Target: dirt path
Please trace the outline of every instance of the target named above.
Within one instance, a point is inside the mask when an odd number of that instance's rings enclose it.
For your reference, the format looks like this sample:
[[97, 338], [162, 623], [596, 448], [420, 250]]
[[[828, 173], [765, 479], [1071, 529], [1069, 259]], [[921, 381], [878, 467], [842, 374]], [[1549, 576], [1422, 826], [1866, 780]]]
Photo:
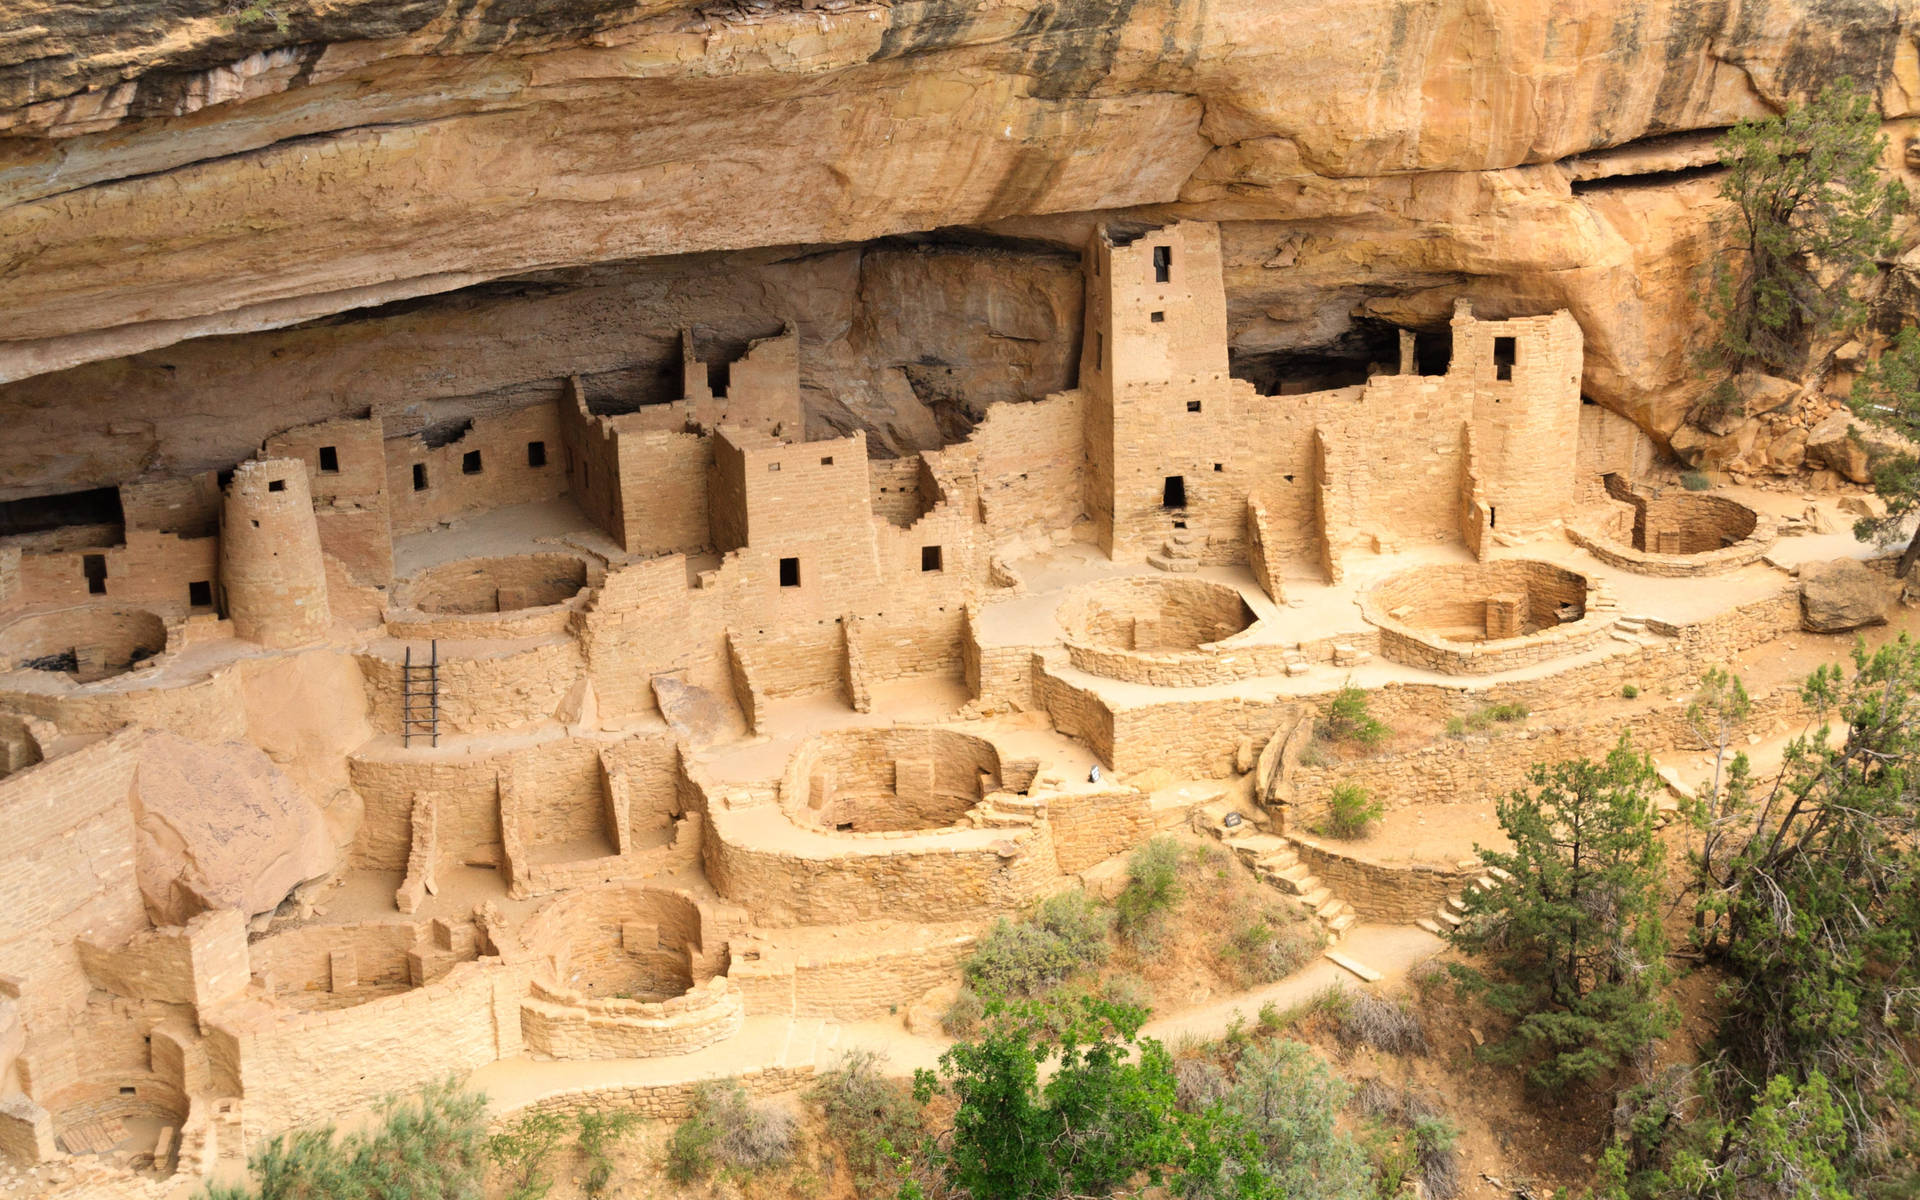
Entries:
[[[1281, 1010], [1306, 1001], [1330, 986], [1370, 986], [1323, 955], [1301, 970], [1277, 982], [1148, 1022], [1142, 1032], [1170, 1046], [1185, 1038], [1219, 1039], [1238, 1016], [1250, 1024], [1268, 1002]], [[1412, 925], [1364, 924], [1353, 927], [1336, 951], [1373, 969], [1384, 976], [1377, 987], [1398, 988], [1409, 969], [1444, 948], [1442, 940]], [[835, 1065], [852, 1049], [871, 1049], [885, 1053], [891, 1073], [905, 1074], [919, 1068], [933, 1068], [949, 1043], [946, 1039], [914, 1036], [893, 1019], [847, 1023], [824, 1067]]]

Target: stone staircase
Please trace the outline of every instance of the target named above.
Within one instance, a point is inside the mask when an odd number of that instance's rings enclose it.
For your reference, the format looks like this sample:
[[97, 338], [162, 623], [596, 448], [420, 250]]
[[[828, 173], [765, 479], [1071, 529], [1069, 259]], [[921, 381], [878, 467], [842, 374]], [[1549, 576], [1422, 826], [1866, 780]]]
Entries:
[[1345, 933], [1360, 920], [1350, 904], [1334, 895], [1331, 888], [1324, 884], [1301, 859], [1289, 840], [1276, 835], [1255, 833], [1225, 840], [1225, 844], [1264, 882], [1285, 894], [1322, 925], [1331, 945], [1337, 944]]
[[[1467, 908], [1464, 893], [1457, 893], [1448, 897], [1432, 918], [1421, 918], [1416, 921], [1416, 925], [1429, 932], [1442, 937], [1464, 925]], [[1495, 887], [1498, 883], [1512, 880], [1511, 874], [1500, 868], [1489, 866], [1484, 873], [1471, 884], [1469, 890], [1473, 892], [1485, 892]]]
[[1664, 644], [1666, 639], [1648, 629], [1645, 617], [1622, 617], [1617, 619], [1609, 629], [1609, 636], [1614, 640], [1625, 644], [1641, 646], [1654, 646]]
[[976, 828], [1028, 828], [1038, 823], [1045, 802], [1010, 792], [994, 792], [989, 794], [977, 805], [968, 811], [959, 823]]
[[1205, 542], [1203, 536], [1191, 530], [1174, 530], [1164, 543], [1161, 552], [1149, 554], [1148, 559], [1149, 564], [1163, 571], [1178, 573], [1195, 572], [1199, 566], [1199, 553]]

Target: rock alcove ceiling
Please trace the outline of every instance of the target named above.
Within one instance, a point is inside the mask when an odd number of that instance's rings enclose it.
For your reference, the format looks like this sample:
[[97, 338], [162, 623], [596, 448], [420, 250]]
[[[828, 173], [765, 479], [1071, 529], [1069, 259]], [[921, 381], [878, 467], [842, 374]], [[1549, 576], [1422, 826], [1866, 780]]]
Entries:
[[1079, 1], [1061, 4], [743, 0], [721, 4], [146, 0], [95, 8], [26, 0], [0, 55], [0, 417], [37, 431], [0, 445], [0, 495], [18, 497], [231, 463], [276, 428], [395, 403], [428, 422], [551, 396], [571, 371], [615, 403], [640, 401], [675, 362], [680, 325], [740, 343], [795, 320], [804, 339], [809, 422], [818, 432], [867, 428], [880, 452], [907, 452], [958, 437], [990, 403], [1038, 396], [1072, 381], [1080, 304], [1073, 257], [1096, 219], [1182, 215], [1222, 221], [1235, 360], [1267, 387], [1292, 364], [1323, 380], [1372, 355], [1382, 325], [1438, 330], [1457, 296], [1488, 316], [1569, 307], [1587, 332], [1586, 393], [1664, 438], [1695, 398], [1688, 353], [1698, 267], [1710, 256], [1713, 179], [1699, 167], [1713, 132], [1832, 74], [1872, 79], [1899, 135], [1920, 91], [1910, 14], [1894, 3], [1782, 0], [1706, 6], [1655, 0], [1476, 4]]

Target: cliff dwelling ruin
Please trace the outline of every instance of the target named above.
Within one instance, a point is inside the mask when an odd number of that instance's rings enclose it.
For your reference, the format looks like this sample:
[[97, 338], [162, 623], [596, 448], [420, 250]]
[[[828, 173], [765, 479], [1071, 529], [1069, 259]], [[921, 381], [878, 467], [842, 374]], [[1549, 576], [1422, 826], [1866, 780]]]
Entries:
[[[461, 1200], [773, 1194], [859, 1200], [932, 1179], [935, 1137], [864, 1173], [813, 1089], [867, 1069], [896, 1093], [1002, 1012], [981, 964], [1008, 938], [1048, 1022], [1080, 1003], [1169, 1046], [1181, 1112], [1212, 1104], [1276, 1043], [1296, 1037], [1372, 1190], [1314, 1194], [1478, 1200], [1589, 1194], [1633, 1128], [1623, 1089], [1536, 1086], [1488, 1064], [1499, 1025], [1448, 982], [1514, 833], [1505, 808], [1552, 764], [1644, 752], [1645, 829], [1674, 873], [1713, 824], [1733, 754], [1781, 779], [1827, 717], [1808, 674], [1920, 633], [1900, 548], [1914, 534], [1877, 374], [1920, 307], [1920, 259], [1910, 202], [1866, 258], [1871, 320], [1808, 345], [1804, 376], [1700, 365], [1724, 235], [1725, 137], [1844, 76], [1869, 86], [1878, 175], [1920, 184], [1920, 26], [1909, 6], [1761, 0], [1728, 10], [1612, 0], [1591, 11], [1508, 4], [970, 4], [739, 0], [707, 4], [0, 0], [0, 740], [0, 1200], [206, 1200], [246, 1181], [275, 1140], [323, 1129], [342, 1146], [436, 1086], [467, 1090], [491, 1135], [629, 1112], [646, 1124], [608, 1161], [580, 1154], [528, 1193], [491, 1157]], [[798, 1131], [789, 1175], [698, 1190], [670, 1172], [674, 1136], [725, 1090]], [[1727, 977], [1672, 908], [1674, 1039], [1632, 1060], [1650, 1089], [1707, 1067]], [[1125, 925], [1158, 853], [1175, 925], [1133, 941]], [[1395, 1051], [1342, 1025], [1358, 1003], [1413, 1024]], [[1084, 962], [1043, 965], [1053, 922], [1099, 942]], [[1739, 683], [1739, 715], [1711, 729], [1704, 696]], [[1623, 941], [1596, 974], [1650, 971]], [[1442, 1126], [1457, 1179], [1419, 1158]]]
[[[1440, 721], [1487, 697], [1525, 700], [1562, 746], [1602, 747], [1627, 723], [1655, 746], [1684, 736], [1668, 709], [1587, 711], [1586, 696], [1653, 689], [1800, 635], [1800, 599], [1779, 564], [1777, 522], [1732, 493], [1696, 495], [1657, 482], [1645, 433], [1581, 396], [1582, 329], [1565, 311], [1492, 321], [1456, 306], [1445, 365], [1423, 372], [1412, 348], [1350, 386], [1264, 395], [1230, 373], [1219, 232], [1183, 220], [1123, 235], [1102, 228], [1083, 252], [1086, 310], [1078, 386], [1025, 404], [996, 405], [962, 441], [904, 458], [871, 458], [865, 435], [806, 437], [799, 378], [807, 348], [790, 327], [718, 365], [685, 353], [682, 398], [615, 414], [596, 413], [576, 381], [559, 400], [479, 415], [451, 430], [393, 434], [379, 412], [285, 429], [230, 471], [130, 480], [112, 492], [10, 502], [0, 552], [0, 802], [10, 843], [0, 1002], [11, 1022], [0, 1148], [21, 1163], [89, 1159], [97, 1186], [130, 1189], [198, 1179], [261, 1138], [457, 1072], [504, 1071], [523, 1104], [619, 1086], [670, 1114], [684, 1073], [653, 1068], [583, 1086], [560, 1063], [684, 1058], [775, 1083], [806, 1074], [835, 1024], [885, 1019], [954, 975], [982, 929], [1167, 828], [1209, 828], [1250, 860], [1304, 863], [1271, 877], [1334, 946], [1363, 923], [1436, 924], [1476, 871], [1469, 844], [1437, 828], [1410, 858], [1374, 857], [1309, 833], [1336, 783], [1362, 776], [1395, 806], [1467, 804], [1518, 781], [1539, 750], [1534, 738], [1441, 745], [1346, 765], [1302, 758], [1301, 732], [1341, 687], [1365, 686], [1400, 724]], [[1260, 821], [1222, 826], [1243, 777]]]

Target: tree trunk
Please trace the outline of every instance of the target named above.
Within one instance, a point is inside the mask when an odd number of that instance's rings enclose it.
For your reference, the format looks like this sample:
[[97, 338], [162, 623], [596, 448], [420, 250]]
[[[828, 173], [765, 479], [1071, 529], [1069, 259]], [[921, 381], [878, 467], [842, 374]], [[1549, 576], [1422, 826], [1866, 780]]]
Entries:
[[1905, 579], [1915, 564], [1916, 560], [1920, 560], [1920, 528], [1916, 528], [1915, 533], [1903, 553], [1898, 564], [1895, 577], [1899, 579]]

